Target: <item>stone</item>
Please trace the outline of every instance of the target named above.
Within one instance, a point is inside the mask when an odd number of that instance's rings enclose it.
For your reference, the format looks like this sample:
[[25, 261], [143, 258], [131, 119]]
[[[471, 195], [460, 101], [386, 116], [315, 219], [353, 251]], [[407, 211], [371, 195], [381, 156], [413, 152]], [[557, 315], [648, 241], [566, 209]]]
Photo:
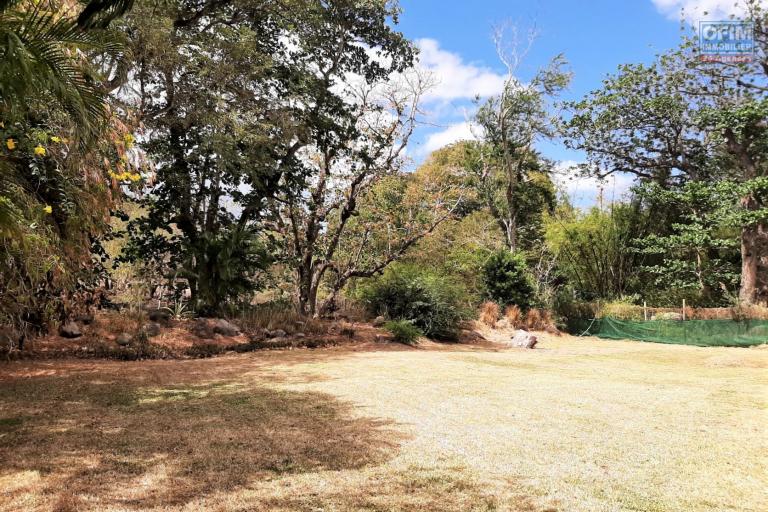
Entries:
[[517, 331], [512, 339], [509, 344], [514, 347], [524, 348], [529, 349], [533, 349], [537, 343], [537, 337], [534, 335], [522, 329]]
[[62, 337], [73, 339], [82, 336], [82, 332], [79, 325], [75, 321], [70, 321], [62, 325], [59, 332]]
[[378, 316], [373, 320], [372, 325], [375, 327], [383, 327], [386, 322], [386, 320], [384, 316]]
[[294, 337], [297, 338], [304, 338], [306, 337], [304, 333], [299, 332], [299, 333], [294, 334]]
[[285, 331], [281, 329], [275, 329], [277, 330], [269, 331], [268, 337], [271, 338], [285, 338], [287, 335], [286, 331]]
[[161, 332], [161, 326], [155, 322], [151, 322], [146, 324], [142, 327], [142, 331], [149, 337], [153, 337], [158, 336]]
[[115, 341], [119, 346], [123, 346], [124, 347], [130, 345], [131, 341], [132, 341], [132, 337], [130, 334], [126, 333], [122, 333], [117, 336], [117, 337]]
[[148, 316], [151, 321], [163, 324], [166, 324], [170, 322], [172, 316], [170, 312], [165, 310], [156, 309], [149, 311]]
[[240, 334], [240, 330], [237, 326], [230, 322], [224, 319], [214, 319], [213, 322], [213, 332], [225, 336], [236, 336]]
[[193, 334], [202, 339], [212, 339], [215, 334], [213, 329], [211, 325], [204, 319], [197, 319], [194, 323], [190, 330]]

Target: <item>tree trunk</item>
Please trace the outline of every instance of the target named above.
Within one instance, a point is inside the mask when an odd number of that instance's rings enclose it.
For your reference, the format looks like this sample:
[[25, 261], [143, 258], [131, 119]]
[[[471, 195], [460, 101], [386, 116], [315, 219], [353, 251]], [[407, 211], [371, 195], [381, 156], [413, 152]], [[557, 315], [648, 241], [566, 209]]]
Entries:
[[757, 241], [758, 235], [756, 226], [746, 226], [742, 229], [741, 238], [741, 251], [742, 263], [741, 280], [739, 298], [742, 303], [749, 305], [755, 303], [757, 285], [758, 269], [758, 265], [760, 256], [757, 245]]

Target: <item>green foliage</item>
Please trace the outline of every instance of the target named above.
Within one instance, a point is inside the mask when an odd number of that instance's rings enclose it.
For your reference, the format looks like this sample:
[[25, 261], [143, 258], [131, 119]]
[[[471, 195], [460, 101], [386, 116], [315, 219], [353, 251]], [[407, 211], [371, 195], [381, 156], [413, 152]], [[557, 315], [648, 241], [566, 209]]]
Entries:
[[[142, 93], [138, 106], [153, 137], [144, 146], [157, 165], [158, 184], [142, 199], [147, 215], [132, 222], [130, 258], [153, 262], [168, 278], [185, 277], [191, 290], [193, 305], [207, 311], [224, 306], [223, 302], [247, 298], [267, 260], [265, 250], [277, 236], [283, 236], [284, 261], [295, 269], [308, 260], [308, 268], [299, 278], [301, 304], [312, 303], [324, 271], [340, 266], [321, 258], [339, 246], [333, 235], [327, 243], [317, 242], [337, 217], [342, 228], [355, 208], [353, 195], [349, 211], [316, 182], [320, 174], [315, 155], [342, 160], [342, 164], [329, 163], [322, 171], [353, 168], [378, 169], [381, 158], [364, 152], [362, 141], [380, 139], [362, 131], [360, 105], [349, 100], [348, 90], [340, 86], [348, 76], [359, 76], [369, 85], [411, 65], [414, 51], [409, 42], [391, 27], [399, 9], [390, 2], [327, 2], [303, 1], [254, 3], [247, 0], [208, 3], [182, 2], [174, 9], [159, 9], [149, 3], [137, 5], [127, 22], [131, 48], [139, 65], [135, 69]], [[355, 194], [371, 182], [365, 173], [355, 183]], [[342, 180], [332, 179], [329, 188]]]
[[405, 320], [410, 322], [427, 336], [438, 339], [453, 339], [457, 336], [460, 322], [470, 316], [465, 301], [465, 289], [460, 283], [453, 279], [414, 265], [396, 264], [387, 269], [382, 276], [362, 282], [358, 292], [358, 297], [372, 315], [382, 315], [395, 320]]
[[122, 175], [140, 179], [134, 164], [141, 160], [138, 154], [130, 155], [125, 138], [131, 132], [119, 115], [107, 116], [107, 88], [99, 64], [118, 64], [125, 56], [120, 37], [114, 31], [81, 29], [77, 25], [71, 3], [57, 2], [8, 1], [0, 4], [0, 182], [0, 323], [13, 322], [25, 330], [40, 330], [95, 301], [94, 287], [103, 270], [100, 241], [108, 232], [109, 212], [120, 192], [109, 185], [108, 167], [120, 167]]
[[518, 55], [505, 60], [509, 73], [502, 92], [480, 104], [474, 120], [483, 130], [483, 141], [468, 145], [466, 166], [472, 178], [471, 182], [478, 196], [497, 221], [505, 239], [506, 245], [511, 251], [522, 250], [537, 238], [542, 212], [554, 207], [554, 187], [549, 177], [552, 165], [533, 149], [539, 139], [553, 137], [556, 133], [557, 118], [550, 112], [553, 99], [566, 88], [571, 78], [565, 58], [561, 54], [552, 60], [547, 67], [539, 70], [529, 83], [521, 83], [514, 68]]
[[648, 184], [638, 189], [639, 196], [656, 204], [673, 205], [680, 214], [679, 219], [671, 224], [669, 232], [664, 234], [651, 233], [636, 242], [640, 253], [654, 256], [651, 264], [644, 266], [643, 270], [649, 278], [648, 295], [655, 296], [654, 305], [679, 304], [684, 297], [692, 305], [712, 306], [727, 305], [739, 282], [740, 273], [738, 255], [740, 227], [768, 219], [768, 209], [754, 210], [734, 208], [734, 204], [750, 190], [757, 198], [764, 195], [757, 179], [746, 183], [727, 181], [712, 183], [693, 181], [675, 190], [665, 190], [656, 185]]
[[557, 213], [547, 218], [545, 240], [549, 250], [557, 260], [560, 274], [572, 288], [578, 298], [583, 300], [612, 299], [631, 292], [637, 283], [639, 268], [644, 258], [632, 248], [635, 238], [644, 236], [648, 229], [648, 221], [644, 214], [633, 205], [613, 204], [607, 212], [594, 207], [585, 214], [566, 207], [559, 209]]
[[489, 298], [503, 306], [514, 305], [525, 311], [534, 306], [534, 288], [529, 270], [524, 256], [519, 253], [513, 253], [507, 250], [494, 252], [484, 265], [484, 279]]
[[423, 332], [410, 321], [405, 320], [388, 321], [383, 327], [392, 334], [396, 342], [402, 343], [408, 345], [414, 345]]

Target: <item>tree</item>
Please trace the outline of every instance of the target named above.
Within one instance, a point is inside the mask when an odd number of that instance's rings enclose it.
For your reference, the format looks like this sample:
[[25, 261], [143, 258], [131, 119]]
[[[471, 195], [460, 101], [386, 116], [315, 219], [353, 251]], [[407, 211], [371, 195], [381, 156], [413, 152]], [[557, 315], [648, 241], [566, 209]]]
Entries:
[[0, 4], [0, 175], [0, 322], [11, 322], [25, 330], [42, 330], [85, 306], [94, 296], [89, 292], [101, 268], [99, 248], [100, 239], [108, 230], [109, 211], [119, 200], [121, 188], [140, 179], [140, 155], [130, 147], [131, 127], [125, 112], [110, 115], [107, 94], [110, 77], [98, 63], [122, 61], [125, 55], [119, 34], [109, 30], [80, 28], [77, 24], [77, 11], [67, 2], [8, 1]]
[[[375, 83], [395, 71], [401, 71], [411, 63], [412, 49], [402, 36], [390, 27], [389, 20], [397, 17], [397, 8], [384, 1], [362, 3], [350, 0], [270, 2], [232, 1], [194, 3], [178, 2], [174, 9], [134, 11], [130, 36], [137, 63], [128, 86], [151, 136], [146, 146], [158, 165], [158, 183], [147, 198], [148, 216], [134, 223], [133, 256], [150, 256], [164, 262], [168, 275], [187, 278], [196, 308], [205, 311], [216, 310], [226, 299], [209, 286], [212, 271], [224, 264], [209, 247], [225, 240], [249, 239], [257, 253], [243, 254], [236, 279], [256, 285], [258, 273], [270, 260], [256, 257], [269, 242], [270, 233], [265, 224], [269, 203], [278, 191], [302, 189], [301, 182], [316, 171], [311, 154], [336, 155], [359, 136], [359, 111], [337, 87], [348, 76], [359, 76], [364, 84]], [[158, 237], [158, 228], [167, 232]]]
[[546, 227], [546, 246], [558, 263], [558, 269], [580, 298], [588, 300], [618, 298], [634, 290], [643, 258], [634, 248], [634, 239], [643, 237], [648, 231], [648, 218], [633, 205], [613, 204], [607, 212], [594, 207], [584, 214], [566, 206], [560, 207], [556, 214], [548, 217]]
[[657, 255], [661, 260], [656, 265], [647, 265], [642, 269], [650, 275], [653, 286], [660, 290], [675, 290], [676, 294], [687, 298], [691, 303], [712, 304], [727, 302], [732, 288], [739, 280], [737, 261], [738, 253], [734, 250], [738, 245], [738, 228], [744, 221], [735, 219], [731, 213], [735, 196], [740, 188], [736, 183], [725, 181], [714, 184], [692, 181], [678, 190], [667, 191], [654, 184], [638, 188], [641, 197], [647, 197], [653, 202], [675, 204], [682, 213], [679, 221], [671, 225], [672, 231], [665, 235], [651, 234], [638, 240], [639, 251], [643, 254]]
[[524, 256], [519, 253], [513, 253], [506, 250], [497, 252], [490, 257], [484, 266], [484, 278], [489, 297], [496, 302], [503, 305], [516, 305], [525, 311], [533, 306], [535, 300], [533, 283]]
[[[520, 50], [515, 36], [512, 46], [505, 46], [504, 29], [498, 29], [495, 34], [497, 53], [508, 70], [502, 93], [485, 101], [478, 110], [474, 120], [480, 128], [482, 144], [476, 145], [468, 166], [474, 171], [476, 188], [501, 228], [510, 251], [517, 251], [520, 245], [519, 235], [520, 227], [529, 224], [531, 213], [541, 212], [543, 204], [551, 203], [554, 198], [553, 189], [547, 190], [546, 176], [551, 168], [532, 147], [536, 141], [555, 136], [555, 119], [550, 112], [550, 101], [569, 84], [571, 74], [565, 70], [566, 62], [562, 55], [555, 57], [548, 66], [538, 71], [527, 84], [517, 76], [518, 68], [533, 40], [533, 33], [529, 38], [528, 48]], [[537, 207], [531, 212], [531, 205]]]
[[[308, 180], [305, 187], [286, 192], [277, 198], [279, 229], [286, 238], [288, 257], [295, 263], [299, 308], [302, 314], [324, 314], [333, 310], [338, 294], [352, 279], [370, 277], [380, 273], [390, 264], [399, 259], [418, 241], [429, 234], [441, 223], [453, 215], [461, 202], [461, 194], [441, 176], [435, 176], [422, 168], [411, 174], [403, 173], [403, 152], [416, 125], [419, 102], [428, 83], [418, 74], [406, 74], [398, 81], [374, 85], [380, 92], [363, 89], [356, 95], [359, 111], [354, 139], [344, 141], [344, 147], [323, 150], [319, 147], [307, 158], [317, 166], [313, 179]], [[330, 288], [327, 296], [318, 306], [318, 292], [324, 283]]]
[[[582, 101], [568, 104], [574, 115], [565, 123], [568, 146], [586, 152], [588, 161], [582, 168], [589, 174], [601, 176], [616, 172], [629, 172], [645, 181], [654, 181], [668, 189], [681, 187], [690, 181], [710, 183], [725, 179], [747, 184], [766, 175], [765, 151], [767, 134], [765, 97], [768, 93], [765, 26], [766, 14], [757, 2], [748, 2], [748, 20], [755, 22], [757, 51], [754, 61], [741, 63], [712, 63], [700, 58], [696, 41], [686, 39], [678, 49], [663, 55], [652, 66], [632, 65], [622, 66], [618, 75], [608, 79], [602, 89], [593, 92]], [[765, 217], [760, 218], [761, 200], [751, 195], [742, 198], [733, 206], [752, 213], [751, 220], [741, 227], [741, 270], [740, 299], [747, 304], [757, 300], [761, 249], [765, 244]]]

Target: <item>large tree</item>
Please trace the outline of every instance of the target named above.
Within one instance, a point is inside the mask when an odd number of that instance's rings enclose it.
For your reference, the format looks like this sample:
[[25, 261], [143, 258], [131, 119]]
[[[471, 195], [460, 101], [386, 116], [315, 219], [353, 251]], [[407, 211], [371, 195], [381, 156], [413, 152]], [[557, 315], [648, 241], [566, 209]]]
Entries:
[[755, 23], [757, 52], [751, 61], [736, 63], [708, 62], [699, 55], [697, 42], [685, 39], [680, 48], [663, 55], [652, 65], [626, 65], [621, 67], [618, 74], [607, 79], [602, 88], [593, 92], [583, 100], [568, 104], [573, 114], [566, 124], [567, 143], [571, 148], [584, 151], [588, 157], [583, 169], [589, 174], [603, 176], [617, 172], [630, 173], [645, 181], [652, 181], [668, 189], [677, 189], [692, 181], [706, 183], [713, 187], [721, 180], [731, 180], [743, 184], [749, 192], [733, 207], [741, 210], [740, 239], [742, 267], [739, 297], [742, 302], [750, 303], [766, 295], [760, 280], [761, 257], [766, 248], [766, 210], [759, 180], [765, 177], [768, 167], [765, 157], [768, 133], [768, 61], [766, 57], [766, 14], [757, 2], [749, 2], [747, 20]]
[[[411, 64], [412, 48], [402, 36], [391, 28], [390, 20], [396, 19], [398, 9], [386, 0], [363, 2], [352, 0], [291, 0], [287, 1], [213, 0], [203, 2], [179, 1], [160, 9], [147, 5], [136, 9], [127, 27], [136, 59], [126, 93], [141, 110], [149, 141], [145, 146], [157, 161], [158, 181], [147, 199], [148, 216], [134, 224], [133, 255], [152, 255], [165, 263], [170, 274], [185, 277], [192, 291], [194, 305], [202, 310], [214, 310], [233, 292], [242, 291], [231, 284], [253, 283], [254, 274], [267, 264], [262, 223], [268, 202], [276, 193], [311, 178], [316, 169], [306, 156], [318, 147], [335, 152], [357, 136], [357, 111], [337, 85], [352, 74], [371, 84]], [[224, 265], [232, 270], [226, 275], [216, 271]], [[167, 229], [166, 235], [158, 234], [157, 228]]]
[[[538, 212], [542, 210], [541, 206], [552, 202], [546, 200], [549, 165], [534, 149], [534, 144], [542, 139], [551, 138], [556, 134], [555, 124], [556, 118], [551, 111], [552, 101], [569, 83], [571, 75], [565, 68], [566, 62], [563, 56], [557, 56], [526, 83], [519, 75], [519, 67], [533, 39], [531, 34], [528, 48], [521, 48], [514, 37], [511, 45], [505, 42], [506, 31], [500, 28], [495, 34], [497, 52], [507, 71], [502, 92], [482, 102], [474, 118], [482, 144], [477, 145], [469, 156], [468, 166], [474, 172], [476, 189], [504, 233], [507, 247], [514, 252], [520, 247], [520, 230], [529, 220], [532, 205], [539, 205]], [[517, 36], [516, 30], [512, 30], [512, 35]]]
[[[429, 82], [416, 72], [412, 71], [372, 88], [366, 86], [349, 89], [350, 97], [358, 109], [353, 138], [341, 141], [343, 145], [316, 145], [304, 157], [317, 169], [303, 186], [285, 191], [276, 199], [278, 226], [286, 240], [287, 256], [295, 268], [299, 309], [304, 314], [324, 314], [333, 310], [338, 293], [353, 279], [373, 276], [380, 273], [391, 263], [402, 257], [416, 242], [433, 231], [438, 225], [453, 215], [461, 202], [460, 186], [430, 172], [428, 166], [410, 174], [406, 172], [404, 151], [417, 121], [419, 102]], [[327, 296], [318, 304], [318, 294], [323, 284], [327, 284]]]

